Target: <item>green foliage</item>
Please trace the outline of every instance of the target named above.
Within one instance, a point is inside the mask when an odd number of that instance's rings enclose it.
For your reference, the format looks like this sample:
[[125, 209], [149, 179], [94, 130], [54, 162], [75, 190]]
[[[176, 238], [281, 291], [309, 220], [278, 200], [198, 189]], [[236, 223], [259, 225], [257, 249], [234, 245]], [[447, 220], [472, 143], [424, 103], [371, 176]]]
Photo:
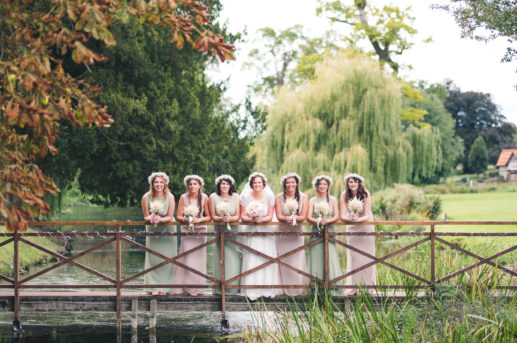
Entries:
[[488, 163], [488, 154], [485, 142], [480, 135], [473, 143], [469, 153], [469, 169], [477, 173], [483, 172], [487, 169]]
[[380, 71], [378, 66], [370, 59], [354, 52], [342, 54], [317, 65], [315, 79], [295, 92], [283, 89], [278, 95], [268, 114], [267, 129], [263, 137], [255, 142], [256, 168], [267, 173], [274, 181], [287, 172], [296, 171], [302, 176], [302, 190], [312, 191], [311, 178], [323, 172], [330, 173], [335, 182], [331, 191], [336, 193], [344, 189], [343, 175], [354, 171], [365, 176], [369, 190], [376, 190], [397, 182], [412, 182], [429, 178], [441, 169], [441, 152], [439, 148], [439, 135], [432, 128], [412, 129], [404, 134], [400, 123], [401, 97], [398, 81]]
[[[437, 8], [445, 10], [452, 14], [462, 31], [462, 35], [471, 39], [486, 41], [494, 39], [498, 37], [505, 37], [510, 44], [517, 40], [517, 8], [514, 0], [453, 0], [451, 5], [446, 5], [434, 6]], [[509, 46], [505, 55], [502, 60], [505, 62], [510, 62], [517, 57], [517, 49], [511, 46]]]
[[351, 44], [356, 45], [358, 41], [367, 40], [373, 49], [372, 55], [377, 55], [382, 70], [387, 63], [396, 74], [400, 67], [399, 63], [394, 60], [395, 55], [401, 55], [407, 50], [412, 47], [411, 37], [417, 34], [417, 30], [412, 26], [414, 19], [409, 13], [411, 8], [401, 9], [396, 6], [384, 6], [381, 8], [370, 6], [366, 0], [356, 0], [352, 2], [340, 1], [342, 0], [332, 1], [318, 0], [320, 6], [317, 10], [317, 15], [330, 15], [331, 22], [343, 23], [351, 26], [353, 29], [346, 37]]
[[[463, 156], [463, 140], [454, 133], [455, 121], [449, 112], [444, 108], [444, 103], [447, 93], [444, 87], [440, 85], [432, 85], [427, 87], [421, 83], [418, 88], [418, 92], [419, 98], [403, 97], [403, 106], [416, 109], [425, 112], [420, 120], [426, 124], [432, 126], [433, 130], [439, 137], [439, 147], [441, 151], [442, 160], [441, 165], [441, 171], [432, 176], [441, 176], [445, 177], [451, 175], [460, 158]], [[432, 178], [424, 178], [420, 181], [432, 182], [437, 180]]]
[[104, 88], [98, 100], [108, 106], [115, 123], [108, 129], [71, 129], [60, 143], [67, 161], [51, 161], [55, 169], [62, 163], [70, 163], [80, 170], [78, 181], [82, 192], [89, 195], [91, 201], [98, 204], [123, 206], [137, 204], [148, 187], [147, 176], [153, 171], [161, 170], [167, 172], [171, 178], [170, 189], [176, 195], [184, 192], [183, 177], [187, 174], [195, 173], [205, 178], [208, 192], [212, 190], [213, 181], [218, 174], [230, 172], [239, 182], [249, 173], [252, 163], [247, 157], [249, 146], [249, 137], [240, 137], [239, 126], [230, 120], [232, 115], [222, 104], [223, 85], [210, 85], [204, 74], [209, 57], [197, 53], [189, 46], [180, 51], [170, 40], [166, 29], [158, 27], [148, 27], [136, 21], [130, 21], [126, 24], [115, 25], [114, 30], [118, 44], [112, 48], [103, 48], [103, 52], [108, 58], [107, 62], [96, 67], [87, 77]]
[[[456, 121], [455, 134], [464, 140], [465, 151], [469, 152], [474, 141], [478, 136], [482, 136], [487, 146], [488, 152], [488, 163], [495, 164], [502, 149], [514, 147], [513, 140], [513, 136], [517, 131], [516, 127], [512, 122], [507, 122], [505, 116], [501, 114], [498, 106], [493, 102], [490, 94], [478, 92], [463, 92], [449, 81], [445, 86], [448, 93], [448, 96], [444, 104], [445, 107]], [[473, 172], [468, 167], [468, 154], [464, 154], [463, 166], [467, 166], [466, 172]]]
[[439, 197], [432, 197], [426, 196], [423, 190], [412, 185], [406, 184], [396, 184], [394, 186], [372, 194], [372, 211], [377, 219], [381, 218], [384, 220], [408, 220], [411, 216], [416, 215], [418, 220], [427, 219], [436, 219], [441, 210], [441, 201]]

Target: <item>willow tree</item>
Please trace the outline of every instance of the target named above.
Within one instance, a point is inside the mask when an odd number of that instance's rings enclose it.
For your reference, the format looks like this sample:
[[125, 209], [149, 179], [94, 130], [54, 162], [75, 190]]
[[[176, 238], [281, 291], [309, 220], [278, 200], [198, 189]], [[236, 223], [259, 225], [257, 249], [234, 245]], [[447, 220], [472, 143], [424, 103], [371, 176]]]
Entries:
[[302, 189], [310, 191], [312, 178], [319, 173], [328, 173], [335, 179], [334, 192], [344, 189], [343, 175], [354, 171], [366, 177], [369, 189], [375, 190], [394, 183], [411, 182], [436, 171], [440, 167], [441, 159], [437, 131], [429, 127], [419, 129], [411, 127], [404, 132], [401, 123], [401, 95], [400, 82], [380, 70], [379, 66], [369, 58], [354, 53], [344, 53], [338, 56], [330, 58], [317, 66], [315, 79], [295, 92], [283, 89], [278, 95], [268, 114], [267, 130], [254, 147], [257, 159], [256, 169], [269, 173], [273, 187], [279, 189], [276, 181], [285, 172], [296, 171], [303, 177]]

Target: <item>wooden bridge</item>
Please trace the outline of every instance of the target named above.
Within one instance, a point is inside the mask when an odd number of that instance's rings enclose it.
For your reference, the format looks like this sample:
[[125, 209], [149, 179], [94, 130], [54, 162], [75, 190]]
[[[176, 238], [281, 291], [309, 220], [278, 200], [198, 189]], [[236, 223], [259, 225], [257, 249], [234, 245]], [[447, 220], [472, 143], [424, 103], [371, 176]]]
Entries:
[[[406, 284], [379, 284], [364, 287], [376, 290], [372, 296], [404, 297], [407, 290], [431, 291], [443, 285], [452, 285], [452, 279], [482, 265], [491, 266], [505, 277], [498, 279], [497, 289], [517, 290], [517, 258], [512, 258], [503, 265], [498, 263], [498, 259], [516, 250], [515, 239], [509, 247], [485, 258], [446, 239], [450, 237], [517, 237], [517, 221], [376, 221], [363, 223], [376, 225], [377, 231], [369, 233], [350, 233], [345, 231], [345, 224], [340, 222], [332, 224], [338, 230], [334, 232], [325, 227], [319, 232], [279, 232], [274, 229], [277, 222], [259, 224], [271, 227], [271, 232], [231, 232], [223, 230], [201, 233], [159, 232], [147, 232], [140, 230], [146, 223], [138, 221], [92, 221], [88, 222], [36, 222], [31, 225], [38, 232], [24, 232], [0, 233], [4, 238], [0, 247], [12, 244], [14, 252], [12, 276], [0, 275], [0, 310], [14, 312], [15, 326], [19, 324], [19, 319], [24, 310], [41, 311], [114, 311], [119, 325], [122, 311], [150, 311], [152, 318], [159, 311], [181, 311], [188, 310], [221, 311], [225, 325], [225, 312], [230, 311], [246, 311], [253, 307], [266, 305], [270, 309], [285, 308], [287, 303], [284, 298], [264, 299], [259, 302], [249, 302], [242, 296], [225, 294], [228, 289], [261, 288], [280, 288], [278, 285], [232, 285], [236, 280], [275, 263], [302, 275], [312, 282], [302, 285], [285, 285], [281, 288], [311, 288], [320, 287], [326, 290], [358, 289], [357, 285], [343, 285], [341, 280], [378, 263], [403, 274], [410, 281]], [[311, 237], [306, 244], [279, 256], [268, 256], [240, 242], [237, 238], [244, 236], [281, 236], [300, 235]], [[208, 283], [192, 285], [176, 285], [166, 284], [156, 285], [136, 284], [131, 282], [151, 271], [171, 263], [203, 277]], [[170, 258], [137, 242], [136, 238], [146, 236], [206, 236], [207, 240], [204, 244]], [[346, 243], [346, 236], [398, 237], [411, 236], [418, 240], [380, 257], [371, 255]], [[232, 244], [264, 258], [267, 262], [226, 280], [224, 268], [224, 244]], [[329, 242], [353, 251], [372, 259], [369, 263], [335, 278], [329, 279]], [[105, 281], [99, 284], [30, 284], [34, 279], [64, 265], [73, 265]], [[220, 244], [221, 275], [219, 279], [196, 270], [179, 262], [180, 258], [216, 243]], [[282, 259], [320, 243], [324, 243], [324, 275], [321, 279], [284, 263]], [[163, 259], [161, 263], [126, 277], [122, 278], [122, 242]], [[99, 237], [102, 241], [83, 251], [70, 256], [50, 250], [33, 241], [36, 237], [75, 238]], [[25, 244], [53, 256], [59, 261], [32, 275], [20, 277], [20, 244]], [[429, 274], [423, 276], [389, 262], [390, 258], [401, 255], [429, 241]], [[115, 244], [113, 263], [116, 277], [107, 275], [78, 262], [79, 258], [109, 245]], [[469, 256], [477, 261], [437, 278], [437, 256], [447, 249]], [[144, 288], [203, 288], [217, 290], [220, 295], [186, 297], [169, 295], [153, 296], [141, 293]], [[468, 227], [470, 232], [445, 232], [436, 228], [452, 226]], [[512, 232], [493, 231], [493, 227], [512, 226]], [[351, 297], [334, 296], [338, 304], [348, 301]], [[294, 297], [287, 301], [306, 301], [306, 297]], [[426, 229], [411, 230], [412, 226]], [[482, 230], [491, 226], [490, 233]], [[76, 228], [86, 228], [78, 233]], [[77, 291], [90, 288], [89, 292]], [[211, 222], [207, 225], [222, 225]], [[171, 225], [181, 225], [174, 221]], [[313, 225], [305, 222], [300, 225]], [[231, 223], [238, 226], [243, 223]], [[439, 243], [442, 247], [437, 249]]]

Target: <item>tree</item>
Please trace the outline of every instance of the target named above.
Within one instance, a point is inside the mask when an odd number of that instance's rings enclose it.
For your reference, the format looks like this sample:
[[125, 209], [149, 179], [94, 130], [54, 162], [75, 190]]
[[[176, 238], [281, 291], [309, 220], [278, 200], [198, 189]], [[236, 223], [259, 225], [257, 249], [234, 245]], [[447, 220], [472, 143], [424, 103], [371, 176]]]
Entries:
[[106, 108], [95, 101], [100, 89], [85, 81], [83, 77], [69, 74], [63, 66], [64, 60], [68, 55], [76, 63], [88, 69], [96, 62], [105, 61], [105, 57], [93, 49], [87, 42], [97, 42], [93, 46], [114, 46], [117, 40], [110, 30], [116, 23], [126, 21], [130, 18], [138, 18], [143, 22], [168, 28], [170, 37], [180, 49], [185, 42], [210, 55], [216, 55], [222, 60], [233, 58], [233, 46], [224, 43], [223, 37], [209, 30], [210, 21], [207, 9], [202, 3], [191, 0], [170, 1], [166, 0], [148, 1], [96, 0], [86, 2], [81, 0], [47, 0], [35, 1], [1, 0], [0, 6], [0, 213], [6, 220], [8, 229], [26, 230], [29, 218], [49, 211], [49, 206], [42, 199], [45, 194], [58, 192], [57, 186], [34, 162], [37, 156], [43, 157], [49, 152], [57, 154], [55, 143], [62, 120], [74, 127], [86, 126], [109, 127], [113, 121]]
[[[475, 92], [463, 92], [450, 81], [445, 86], [448, 96], [444, 104], [446, 109], [450, 112], [456, 121], [455, 128], [456, 135], [463, 139], [465, 147], [465, 151], [470, 151], [472, 145], [475, 138], [482, 136], [487, 145], [489, 159], [489, 163], [495, 164], [500, 153], [501, 149], [513, 146], [513, 136], [517, 130], [514, 124], [507, 122], [505, 116], [501, 114], [498, 106], [493, 103], [491, 95], [487, 93]], [[465, 154], [464, 162], [464, 166], [469, 172], [468, 154]]]
[[[107, 57], [107, 61], [99, 64], [87, 77], [90, 82], [104, 86], [99, 96], [99, 102], [108, 106], [115, 121], [109, 129], [73, 129], [58, 140], [70, 164], [80, 171], [78, 179], [81, 191], [89, 195], [92, 202], [104, 205], [136, 205], [148, 186], [146, 176], [157, 170], [166, 171], [170, 177], [170, 189], [176, 196], [184, 191], [183, 178], [186, 174], [195, 173], [205, 177], [207, 191], [211, 190], [215, 177], [223, 173], [231, 173], [239, 182], [249, 174], [253, 162], [246, 158], [250, 145], [247, 136], [241, 136], [237, 124], [230, 120], [231, 113], [223, 108], [221, 96], [224, 89], [223, 85], [211, 85], [204, 75], [209, 59], [188, 47], [179, 50], [168, 38], [168, 33], [164, 28], [146, 26], [134, 19], [125, 24], [116, 24], [112, 30], [118, 41], [117, 47], [101, 48], [101, 53]], [[233, 36], [225, 34], [231, 41]], [[212, 15], [218, 14], [214, 8]], [[47, 163], [52, 167], [56, 163]]]
[[484, 139], [479, 135], [474, 141], [471, 148], [468, 156], [469, 164], [469, 169], [476, 173], [481, 173], [487, 169], [488, 163], [488, 154], [486, 145]]
[[[472, 39], [484, 41], [488, 41], [500, 37], [506, 38], [510, 44], [517, 40], [517, 7], [514, 0], [451, 0], [451, 5], [433, 5], [434, 8], [445, 10], [452, 14], [462, 31], [462, 36]], [[505, 62], [510, 62], [517, 57], [517, 48], [509, 46], [502, 60]]]
[[373, 49], [374, 53], [378, 57], [381, 68], [383, 71], [385, 63], [389, 65], [396, 75], [401, 65], [395, 60], [395, 56], [402, 54], [414, 44], [409, 40], [412, 36], [416, 35], [417, 31], [412, 25], [414, 19], [409, 13], [410, 7], [403, 10], [395, 6], [385, 6], [381, 9], [376, 7], [369, 6], [367, 0], [354, 0], [353, 5], [347, 5], [342, 0], [332, 1], [319, 0], [320, 6], [317, 10], [318, 15], [326, 14], [330, 15], [331, 22], [343, 23], [351, 26], [353, 30], [348, 36], [348, 40], [357, 47], [360, 40], [367, 40]]
[[442, 153], [442, 165], [440, 173], [434, 176], [447, 176], [451, 174], [459, 161], [463, 156], [463, 140], [455, 132], [455, 126], [456, 122], [448, 111], [444, 108], [444, 102], [447, 96], [447, 92], [444, 86], [436, 84], [427, 86], [424, 82], [416, 86], [422, 99], [413, 99], [406, 97], [403, 98], [403, 105], [407, 108], [415, 108], [425, 112], [422, 118], [422, 122], [433, 127], [438, 132], [440, 137], [439, 142]]
[[279, 88], [286, 86], [295, 86], [299, 84], [304, 80], [311, 79], [314, 74], [314, 66], [316, 62], [320, 60], [325, 51], [338, 49], [333, 42], [332, 32], [327, 32], [325, 37], [310, 38], [304, 32], [302, 25], [295, 25], [284, 30], [276, 31], [269, 27], [259, 28], [261, 48], [256, 48], [251, 50], [248, 56], [250, 60], [244, 66], [248, 68], [253, 68], [259, 73], [259, 79], [250, 86], [253, 93], [266, 97], [276, 94]]
[[[332, 191], [336, 192], [345, 188], [342, 176], [352, 172], [359, 173], [367, 179], [369, 189], [376, 190], [395, 183], [414, 182], [431, 177], [441, 169], [441, 152], [437, 134], [429, 127], [420, 129], [413, 127], [407, 132], [403, 132], [400, 119], [401, 103], [400, 83], [394, 77], [381, 73], [378, 65], [368, 57], [358, 55], [354, 52], [350, 54], [343, 53], [335, 58], [329, 58], [316, 66], [316, 78], [310, 83], [304, 84], [296, 91], [281, 89], [268, 113], [267, 128], [263, 136], [255, 142], [256, 168], [267, 173], [274, 180], [289, 171], [297, 171], [302, 177], [302, 189], [313, 193], [311, 182], [312, 178], [322, 172], [328, 173], [335, 179]], [[274, 182], [271, 187], [279, 187]]]

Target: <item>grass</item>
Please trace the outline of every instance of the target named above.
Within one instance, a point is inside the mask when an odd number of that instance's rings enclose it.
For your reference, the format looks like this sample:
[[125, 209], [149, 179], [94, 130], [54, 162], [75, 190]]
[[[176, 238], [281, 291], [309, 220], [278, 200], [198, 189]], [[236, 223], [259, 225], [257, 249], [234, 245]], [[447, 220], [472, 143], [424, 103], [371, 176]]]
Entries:
[[[42, 251], [23, 243], [19, 243], [20, 274], [29, 270], [31, 265], [46, 263], [52, 261], [54, 258]], [[12, 242], [0, 247], [0, 274], [10, 276], [14, 275], [12, 266], [14, 245]], [[36, 238], [27, 238], [34, 242], [50, 250], [55, 251], [59, 250], [59, 244], [48, 238]], [[0, 243], [8, 239], [7, 237], [0, 237]], [[0, 232], [5, 232], [5, 227], [0, 227]], [[34, 232], [32, 229], [27, 232]]]
[[392, 301], [387, 298], [374, 299], [365, 291], [352, 302], [345, 302], [344, 306], [337, 306], [330, 297], [316, 295], [305, 304], [298, 307], [294, 304], [290, 311], [276, 313], [272, 320], [264, 315], [259, 314], [255, 323], [247, 328], [242, 335], [233, 337], [233, 341], [249, 342], [396, 342], [514, 342], [517, 335], [517, 301], [514, 293], [509, 293], [499, 297], [492, 297], [490, 289], [482, 288], [479, 283], [467, 290], [451, 289], [442, 289], [421, 298], [411, 294], [402, 301]]

